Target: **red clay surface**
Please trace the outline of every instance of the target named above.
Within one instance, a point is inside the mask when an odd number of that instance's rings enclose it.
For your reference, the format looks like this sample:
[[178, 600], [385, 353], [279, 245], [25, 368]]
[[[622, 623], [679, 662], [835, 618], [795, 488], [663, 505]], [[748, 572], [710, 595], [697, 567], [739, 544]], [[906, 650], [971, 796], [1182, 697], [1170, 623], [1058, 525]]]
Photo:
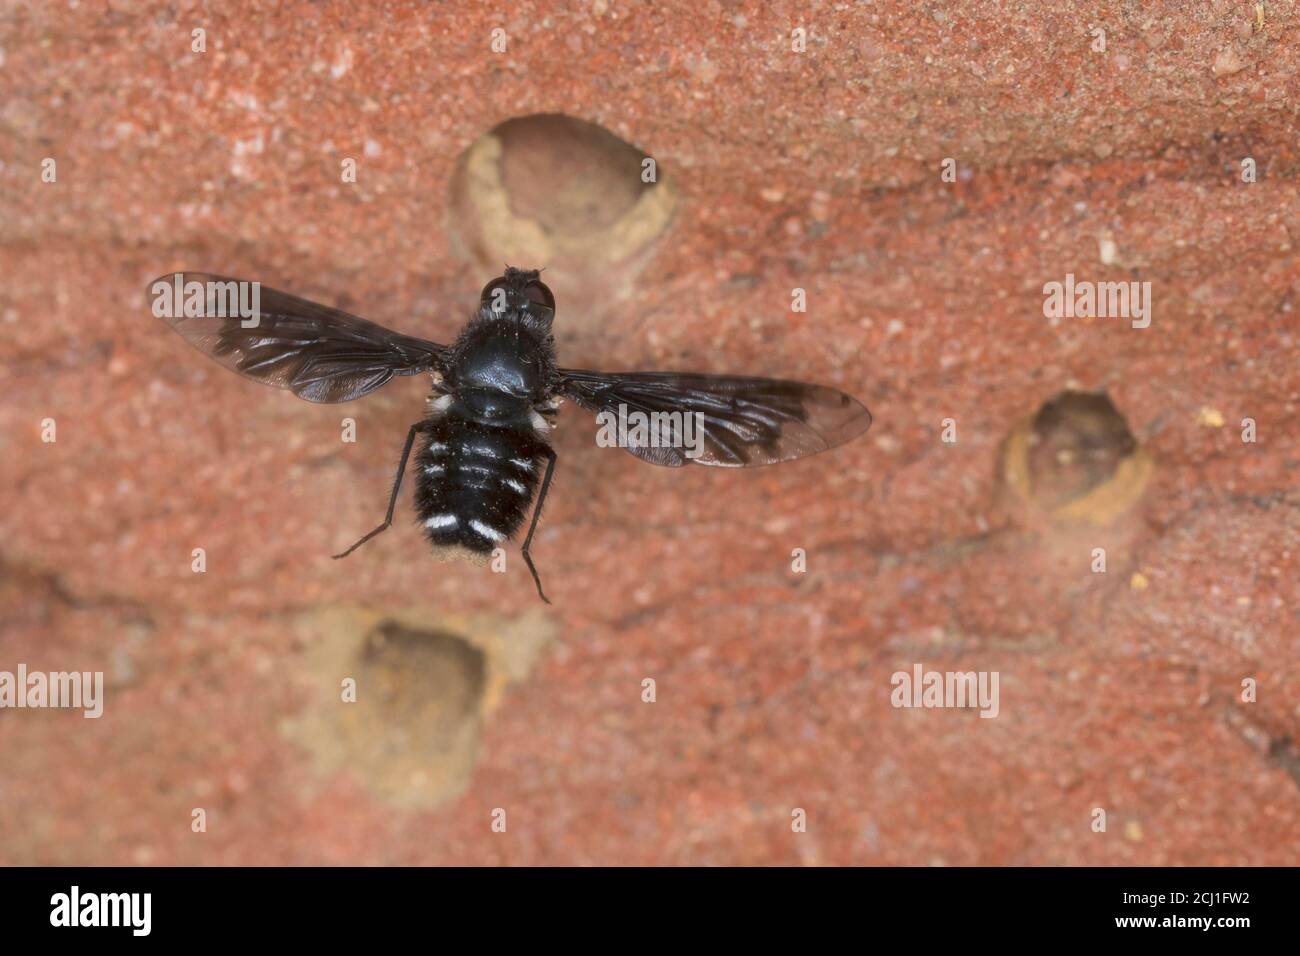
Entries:
[[[104, 670], [108, 696], [99, 721], [62, 711], [0, 711], [0, 863], [1294, 864], [1300, 861], [1300, 426], [1299, 297], [1300, 11], [1295, 3], [999, 4], [592, 3], [431, 6], [423, 3], [135, 4], [9, 3], [0, 20], [0, 669]], [[409, 516], [343, 563], [329, 558], [380, 519], [406, 427], [422, 414], [427, 381], [407, 378], [352, 406], [314, 406], [230, 375], [150, 317], [145, 283], [178, 267], [254, 278], [432, 339], [453, 337], [487, 277], [448, 227], [452, 172], [466, 149], [503, 119], [556, 112], [598, 124], [655, 158], [677, 198], [672, 220], [619, 300], [573, 303], [558, 275], [560, 357], [567, 365], [693, 369], [802, 377], [852, 391], [877, 418], [866, 438], [815, 459], [749, 472], [656, 469], [594, 443], [595, 426], [568, 407], [555, 440], [561, 466], [534, 551], [555, 606], [542, 609], [515, 551], [507, 574], [433, 559]], [[1107, 528], [1062, 528], [999, 504], [999, 449], [1018, 424], [1063, 389], [1106, 390], [1154, 468], [1144, 498]], [[463, 637], [488, 656], [477, 707], [425, 713], [414, 701], [460, 700], [477, 663], [411, 662], [439, 678], [403, 680], [391, 654], [356, 672], [339, 663], [387, 616]], [[892, 708], [890, 675], [920, 662], [928, 669], [1000, 673], [1000, 714]], [[1044, 318], [1042, 287], [1069, 274], [1091, 281], [1151, 281], [1153, 320]], [[329, 721], [377, 697], [388, 703], [336, 735]], [[340, 680], [377, 673], [353, 705], [339, 702]], [[343, 416], [356, 418], [358, 442], [339, 441]], [[806, 289], [808, 312], [791, 313], [791, 289]], [[1095, 547], [1107, 548], [1107, 573], [1090, 571]], [[793, 548], [807, 550], [807, 574], [791, 571]], [[1242, 418], [1257, 422], [1258, 442], [1242, 443]], [[957, 160], [957, 183], [941, 181], [943, 158]], [[359, 164], [356, 184], [339, 181], [347, 157]], [[206, 53], [190, 52], [194, 28], [206, 29]], [[430, 721], [456, 738], [424, 740]]]

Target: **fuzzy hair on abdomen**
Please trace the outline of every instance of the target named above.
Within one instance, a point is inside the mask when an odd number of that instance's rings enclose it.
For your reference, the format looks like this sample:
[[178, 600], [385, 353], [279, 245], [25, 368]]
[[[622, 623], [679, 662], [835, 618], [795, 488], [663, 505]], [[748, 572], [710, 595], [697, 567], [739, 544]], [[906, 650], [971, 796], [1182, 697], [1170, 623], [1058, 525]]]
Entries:
[[474, 552], [488, 553], [514, 536], [522, 524], [537, 488], [547, 446], [534, 429], [527, 425], [495, 426], [451, 414], [428, 419], [416, 460], [416, 513], [431, 542], [439, 547], [458, 546]]

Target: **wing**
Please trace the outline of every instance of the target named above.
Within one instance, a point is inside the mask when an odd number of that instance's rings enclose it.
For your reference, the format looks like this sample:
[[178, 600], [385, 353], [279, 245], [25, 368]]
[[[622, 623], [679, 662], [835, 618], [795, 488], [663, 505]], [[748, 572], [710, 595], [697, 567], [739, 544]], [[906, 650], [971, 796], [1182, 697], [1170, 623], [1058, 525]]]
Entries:
[[[608, 373], [561, 369], [558, 391], [601, 417], [603, 423], [627, 422], [618, 444], [640, 459], [654, 464], [675, 467], [690, 463], [729, 467], [757, 466], [795, 459], [829, 449], [865, 432], [873, 421], [867, 408], [853, 397], [831, 388], [799, 382], [748, 377], [659, 372]], [[635, 423], [648, 420], [653, 423], [657, 414], [659, 425], [638, 436]]]
[[[205, 273], [189, 272], [164, 275], [149, 285], [154, 312], [195, 347], [228, 368], [258, 382], [290, 390], [303, 399], [319, 403], [339, 403], [359, 398], [383, 386], [394, 376], [443, 368], [447, 347], [395, 332], [350, 314], [253, 283]], [[203, 291], [202, 302], [193, 296], [196, 290]]]

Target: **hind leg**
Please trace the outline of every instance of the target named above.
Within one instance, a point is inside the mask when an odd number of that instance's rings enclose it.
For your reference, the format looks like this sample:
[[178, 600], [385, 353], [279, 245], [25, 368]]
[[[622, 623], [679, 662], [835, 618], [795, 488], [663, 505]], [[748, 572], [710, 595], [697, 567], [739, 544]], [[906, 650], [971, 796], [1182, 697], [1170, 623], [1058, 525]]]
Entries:
[[543, 452], [548, 458], [548, 465], [542, 482], [533, 514], [529, 531], [521, 550], [522, 554], [535, 582], [539, 596], [547, 604], [551, 603], [542, 590], [541, 582], [530, 554], [530, 547], [548, 490], [557, 456], [552, 448], [546, 447]]

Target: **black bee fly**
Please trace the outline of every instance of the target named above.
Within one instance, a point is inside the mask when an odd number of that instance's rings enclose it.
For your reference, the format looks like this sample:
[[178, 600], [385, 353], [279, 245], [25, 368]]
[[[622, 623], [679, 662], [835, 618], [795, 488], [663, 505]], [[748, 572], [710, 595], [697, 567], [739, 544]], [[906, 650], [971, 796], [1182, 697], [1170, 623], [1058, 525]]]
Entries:
[[[432, 544], [488, 553], [519, 531], [535, 493], [538, 500], [521, 551], [542, 599], [547, 601], [529, 550], [557, 459], [548, 439], [562, 397], [600, 415], [640, 415], [662, 422], [665, 440], [620, 442], [631, 454], [652, 464], [674, 467], [690, 463], [727, 467], [757, 466], [799, 458], [831, 448], [868, 430], [872, 416], [858, 400], [832, 388], [786, 380], [670, 372], [597, 372], [558, 367], [552, 331], [556, 302], [537, 272], [510, 268], [482, 289], [479, 309], [450, 347], [402, 334], [344, 312], [255, 284], [204, 273], [176, 273], [151, 285], [156, 293], [174, 282], [178, 294], [197, 280], [205, 289], [254, 285], [261, 296], [253, 322], [245, 322], [232, 310], [154, 309], [191, 344], [229, 369], [316, 403], [345, 403], [377, 390], [395, 376], [430, 372], [434, 383], [426, 417], [409, 428], [384, 521], [335, 558], [345, 557], [390, 526], [408, 459], [419, 435], [415, 506]], [[681, 439], [687, 415], [694, 419], [701, 439], [693, 456]]]

